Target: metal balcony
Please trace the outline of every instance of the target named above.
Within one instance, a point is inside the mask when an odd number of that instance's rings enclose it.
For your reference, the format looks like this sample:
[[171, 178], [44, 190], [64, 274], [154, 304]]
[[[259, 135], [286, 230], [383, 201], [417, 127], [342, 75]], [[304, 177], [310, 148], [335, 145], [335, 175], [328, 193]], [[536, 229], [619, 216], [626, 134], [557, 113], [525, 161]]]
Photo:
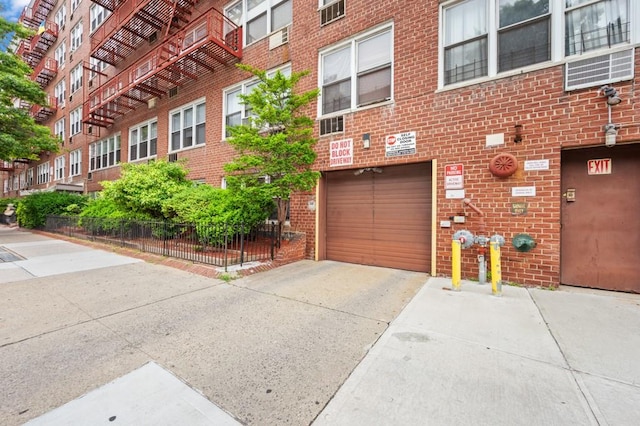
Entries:
[[48, 50], [58, 38], [58, 26], [56, 23], [49, 21], [45, 21], [44, 30], [31, 38], [30, 40], [22, 40], [19, 45], [16, 54], [22, 58], [32, 68], [36, 68], [45, 55]]
[[33, 105], [30, 109], [30, 113], [36, 122], [41, 122], [47, 119], [57, 111], [57, 99], [49, 94], [47, 100], [47, 105]]
[[28, 27], [34, 29], [38, 29], [41, 23], [46, 20], [50, 12], [54, 9], [57, 0], [33, 0], [31, 6], [25, 7], [19, 19], [19, 21]]
[[47, 57], [40, 62], [31, 75], [31, 79], [39, 84], [43, 89], [50, 83], [52, 79], [56, 77], [58, 70], [58, 62], [54, 58]]
[[104, 22], [91, 36], [91, 56], [110, 64], [114, 65], [123, 60], [144, 43], [149, 41], [153, 35], [165, 29], [165, 33], [180, 28], [187, 24], [194, 7], [198, 0], [94, 0], [94, 2], [112, 11], [112, 13]]
[[135, 109], [153, 98], [159, 98], [167, 94], [170, 89], [205, 76], [209, 78], [219, 70], [242, 56], [242, 29], [236, 26], [216, 9], [210, 9], [194, 21], [117, 75], [104, 83], [99, 81], [101, 74], [87, 85], [93, 89], [83, 106], [84, 123], [105, 127], [110, 125], [119, 117]]

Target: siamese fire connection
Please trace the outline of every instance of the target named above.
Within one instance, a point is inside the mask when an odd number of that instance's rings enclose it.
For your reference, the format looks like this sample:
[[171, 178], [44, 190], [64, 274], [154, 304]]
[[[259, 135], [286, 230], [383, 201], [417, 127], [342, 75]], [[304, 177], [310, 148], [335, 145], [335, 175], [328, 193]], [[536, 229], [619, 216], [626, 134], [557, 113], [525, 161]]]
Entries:
[[474, 243], [478, 245], [477, 253], [478, 265], [479, 269], [478, 274], [478, 280], [479, 284], [486, 284], [487, 272], [487, 246], [491, 245], [492, 285], [492, 291], [494, 295], [501, 295], [501, 280], [500, 247], [504, 245], [505, 241], [504, 237], [498, 234], [494, 234], [490, 238], [486, 236], [486, 227], [484, 219], [484, 213], [467, 198], [462, 202], [481, 217], [478, 229], [478, 233], [474, 236], [469, 230], [462, 230], [458, 231], [453, 235], [452, 252], [452, 272], [453, 286], [454, 290], [459, 290], [460, 278], [460, 248], [470, 248]]

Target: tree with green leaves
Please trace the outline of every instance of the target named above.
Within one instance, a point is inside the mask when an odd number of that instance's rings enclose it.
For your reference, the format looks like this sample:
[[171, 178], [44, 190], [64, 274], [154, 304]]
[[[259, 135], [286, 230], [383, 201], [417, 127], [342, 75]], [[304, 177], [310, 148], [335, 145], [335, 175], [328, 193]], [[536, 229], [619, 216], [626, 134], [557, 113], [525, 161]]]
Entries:
[[[0, 51], [0, 160], [11, 162], [17, 159], [26, 159], [37, 160], [40, 153], [46, 151], [57, 152], [59, 148], [59, 139], [52, 135], [48, 127], [37, 124], [31, 116], [28, 109], [17, 107], [14, 102], [21, 100], [29, 104], [46, 105], [46, 94], [37, 83], [30, 79], [32, 69], [14, 53], [7, 51]], [[13, 33], [15, 38], [26, 38], [33, 36], [33, 32], [19, 24], [10, 22], [0, 16], [0, 39], [4, 39]]]
[[256, 76], [260, 82], [251, 93], [240, 95], [240, 99], [250, 113], [246, 124], [229, 127], [230, 137], [228, 141], [238, 152], [237, 156], [223, 168], [228, 173], [227, 186], [231, 191], [241, 191], [249, 189], [260, 191], [274, 200], [277, 206], [278, 238], [282, 233], [282, 228], [287, 216], [288, 202], [293, 192], [312, 190], [321, 174], [311, 169], [316, 157], [314, 147], [317, 141], [313, 136], [313, 120], [305, 115], [305, 109], [313, 99], [317, 98], [319, 91], [315, 89], [299, 94], [293, 90], [302, 77], [308, 75], [308, 71], [292, 73], [288, 76], [279, 71], [269, 77], [265, 71], [240, 63], [238, 67]]

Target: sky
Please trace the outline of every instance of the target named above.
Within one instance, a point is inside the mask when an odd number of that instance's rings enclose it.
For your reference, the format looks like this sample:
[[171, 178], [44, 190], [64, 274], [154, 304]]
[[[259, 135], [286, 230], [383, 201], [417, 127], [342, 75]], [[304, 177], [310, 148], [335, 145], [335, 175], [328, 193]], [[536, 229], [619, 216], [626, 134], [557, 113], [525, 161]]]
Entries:
[[6, 19], [10, 21], [16, 22], [20, 16], [25, 6], [29, 4], [30, 0], [0, 0], [0, 14]]

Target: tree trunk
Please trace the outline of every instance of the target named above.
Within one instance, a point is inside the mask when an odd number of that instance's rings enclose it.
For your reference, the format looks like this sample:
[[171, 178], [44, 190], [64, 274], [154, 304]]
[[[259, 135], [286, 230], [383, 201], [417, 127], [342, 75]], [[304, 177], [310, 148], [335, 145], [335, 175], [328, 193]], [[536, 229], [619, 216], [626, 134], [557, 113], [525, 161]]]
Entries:
[[277, 198], [276, 202], [277, 206], [277, 218], [278, 222], [277, 227], [277, 244], [280, 248], [281, 243], [283, 228], [286, 220], [287, 214], [288, 204], [288, 200], [283, 198]]

